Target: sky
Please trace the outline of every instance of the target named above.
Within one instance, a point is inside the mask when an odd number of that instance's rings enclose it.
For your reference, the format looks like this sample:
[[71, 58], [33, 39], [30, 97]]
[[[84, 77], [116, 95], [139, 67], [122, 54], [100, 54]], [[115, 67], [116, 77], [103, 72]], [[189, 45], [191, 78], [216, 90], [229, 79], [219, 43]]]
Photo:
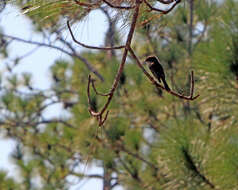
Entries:
[[[14, 68], [14, 73], [20, 73], [27, 72], [32, 73], [34, 87], [42, 89], [46, 89], [50, 87], [50, 75], [49, 68], [54, 62], [55, 58], [69, 58], [60, 52], [52, 49], [42, 47], [29, 56], [23, 59], [20, 65]], [[0, 25], [3, 29], [6, 34], [25, 39], [29, 40], [37, 41], [41, 41], [41, 36], [33, 31], [33, 27], [30, 20], [20, 13], [19, 10], [11, 6], [7, 6], [5, 10], [1, 13], [0, 18]], [[87, 42], [87, 44], [92, 45], [98, 46], [103, 44], [103, 36], [107, 29], [105, 16], [99, 11], [93, 11], [89, 16], [83, 23], [77, 25], [73, 30], [78, 33], [77, 37], [80, 37], [80, 42]], [[0, 170], [8, 171], [8, 175], [11, 176], [16, 177], [16, 168], [9, 158], [9, 156], [13, 150], [16, 144], [13, 140], [4, 138], [0, 135]], [[9, 50], [11, 57], [10, 59], [14, 59], [14, 57], [23, 55], [34, 49], [35, 46], [18, 42], [13, 42], [11, 45]], [[102, 185], [101, 181], [97, 180], [91, 180], [89, 181], [85, 180], [78, 182], [74, 180], [72, 181], [76, 184], [69, 189], [72, 190], [87, 190], [91, 189], [96, 190], [102, 190]], [[89, 174], [92, 173], [102, 174], [102, 170], [95, 166], [87, 171]], [[4, 70], [5, 68], [4, 63], [11, 60], [2, 60], [0, 57], [0, 73], [4, 75]], [[54, 109], [48, 110], [47, 115], [55, 116], [55, 113], [58, 114], [59, 117], [63, 113], [54, 111], [57, 109], [56, 108], [52, 108]], [[66, 38], [70, 38], [69, 34], [66, 34]], [[78, 48], [78, 51], [82, 50], [82, 48]], [[119, 187], [116, 190], [123, 189]]]

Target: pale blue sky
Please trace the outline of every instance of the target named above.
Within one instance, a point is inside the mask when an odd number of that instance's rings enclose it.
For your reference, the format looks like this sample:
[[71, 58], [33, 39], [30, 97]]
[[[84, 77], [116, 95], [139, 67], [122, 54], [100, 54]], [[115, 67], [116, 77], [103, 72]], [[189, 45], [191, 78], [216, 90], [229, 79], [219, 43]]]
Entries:
[[[69, 58], [62, 53], [58, 51], [47, 48], [42, 47], [25, 59], [15, 68], [14, 72], [18, 73], [27, 72], [32, 73], [34, 86], [38, 88], [45, 89], [49, 87], [50, 85], [49, 67], [51, 66], [56, 58]], [[30, 39], [35, 41], [39, 41], [42, 39], [40, 35], [34, 33], [33, 28], [30, 21], [15, 8], [8, 6], [0, 16], [0, 24], [3, 28], [5, 33], [14, 36], [26, 39]], [[81, 39], [79, 40], [90, 45], [103, 45], [103, 36], [106, 31], [106, 19], [103, 14], [99, 11], [95, 11], [89, 15], [89, 16], [82, 24], [78, 24], [72, 30], [77, 33], [77, 37]], [[9, 155], [15, 146], [14, 141], [9, 139], [4, 139], [0, 136], [0, 168], [9, 171], [9, 176], [14, 176], [16, 172], [14, 166], [9, 159]], [[9, 51], [12, 58], [23, 55], [32, 50], [35, 46], [30, 45], [19, 42], [14, 42], [10, 47]], [[101, 181], [97, 180], [83, 180], [78, 184], [69, 189], [71, 190], [75, 190], [80, 188], [80, 190], [102, 190], [102, 185]], [[102, 173], [102, 169], [95, 167], [87, 171], [90, 173]], [[4, 63], [7, 61], [0, 58], [0, 73], [4, 73]], [[48, 110], [47, 115], [55, 115], [55, 111]], [[67, 34], [65, 34], [67, 38], [71, 37]], [[57, 115], [61, 115], [60, 111]], [[79, 50], [83, 48], [78, 48]]]

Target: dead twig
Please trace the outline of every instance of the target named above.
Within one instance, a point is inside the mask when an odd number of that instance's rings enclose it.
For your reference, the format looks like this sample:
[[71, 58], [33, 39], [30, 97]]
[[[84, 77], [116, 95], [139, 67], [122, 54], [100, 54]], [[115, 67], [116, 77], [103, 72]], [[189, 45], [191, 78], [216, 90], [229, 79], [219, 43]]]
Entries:
[[194, 93], [194, 73], [195, 72], [191, 71], [190, 80], [190, 98], [192, 98]]
[[166, 0], [168, 1], [164, 0], [156, 0], [159, 2], [163, 4], [169, 4], [175, 2], [177, 0]]
[[[126, 60], [128, 53], [129, 48], [130, 50], [131, 41], [135, 30], [137, 19], [139, 14], [139, 10], [141, 2], [140, 0], [136, 0], [136, 5], [133, 16], [132, 21], [132, 22], [128, 35], [127, 39], [126, 44], [124, 47], [124, 50], [120, 66], [119, 65], [118, 71], [114, 80], [111, 90], [107, 94], [103, 94], [103, 96], [108, 96], [107, 100], [100, 112], [94, 112], [96, 111], [92, 110], [91, 106], [89, 107], [89, 111], [92, 116], [96, 117], [99, 122], [99, 126], [102, 126], [106, 120], [109, 112], [108, 110], [104, 118], [103, 117], [104, 112], [105, 112], [109, 105], [112, 99], [114, 93], [119, 83], [120, 78], [123, 71]], [[88, 87], [87, 91], [89, 104], [89, 106], [91, 102], [90, 97], [90, 84], [93, 83], [90, 75], [89, 74], [88, 83]], [[96, 93], [98, 94], [100, 93], [97, 93], [95, 86], [93, 87]]]
[[178, 93], [171, 90], [169, 91], [164, 88], [165, 87], [161, 85], [156, 81], [154, 79], [145, 69], [142, 64], [137, 57], [132, 49], [130, 48], [129, 50], [131, 54], [131, 55], [135, 60], [138, 66], [141, 68], [143, 72], [155, 86], [160, 88], [175, 96], [176, 96], [182, 99], [189, 100], [194, 100], [199, 97], [199, 95], [193, 96], [194, 88], [194, 81], [193, 70], [191, 73], [190, 90], [190, 95], [188, 96], [186, 96], [179, 94]]
[[103, 120], [102, 117], [103, 113], [99, 112], [95, 112], [95, 110], [93, 110], [91, 106], [92, 104], [90, 92], [90, 84], [92, 83], [93, 88], [97, 95], [105, 96], [109, 96], [109, 98], [111, 94], [110, 93], [112, 92], [107, 93], [109, 94], [104, 94], [98, 93], [94, 85], [94, 82], [92, 78], [91, 79], [91, 74], [90, 76], [89, 74], [88, 79], [87, 94], [89, 107], [89, 111], [92, 116], [97, 118], [98, 122], [99, 122], [99, 126], [102, 126], [106, 120], [108, 116], [109, 112], [108, 110]]
[[[109, 6], [113, 8], [117, 8], [130, 9], [134, 8], [132, 20], [129, 32], [127, 36], [126, 45], [122, 46], [112, 47], [100, 47], [90, 46], [82, 43], [76, 40], [72, 31], [69, 24], [69, 21], [67, 21], [67, 25], [71, 35], [74, 42], [86, 48], [102, 50], [124, 49], [122, 57], [121, 62], [116, 75], [111, 88], [109, 92], [104, 94], [97, 91], [94, 82], [94, 78], [93, 80], [89, 74], [88, 81], [87, 94], [89, 106], [89, 111], [92, 116], [97, 118], [99, 126], [103, 125], [107, 119], [109, 112], [107, 110], [110, 103], [113, 97], [115, 91], [119, 83], [120, 78], [123, 71], [127, 56], [129, 51], [139, 67], [141, 68], [144, 73], [155, 86], [164, 90], [165, 90], [169, 93], [182, 99], [188, 100], [192, 100], [196, 99], [199, 95], [193, 97], [194, 87], [194, 81], [193, 70], [191, 74], [190, 95], [188, 96], [184, 96], [173, 91], [168, 91], [164, 87], [154, 80], [154, 79], [144, 68], [135, 54], [131, 47], [131, 43], [132, 39], [136, 26], [139, 14], [140, 5], [144, 2], [152, 10], [162, 12], [162, 14], [166, 14], [172, 10], [181, 0], [171, 0], [167, 1], [163, 0], [158, 1], [164, 4], [175, 3], [167, 10], [161, 10], [153, 7], [145, 0], [136, 0], [135, 6], [131, 7], [119, 7], [112, 4], [106, 0], [101, 0]], [[107, 97], [107, 100], [101, 110], [97, 112], [91, 107], [92, 103], [91, 99], [90, 90], [91, 84], [96, 95]], [[103, 116], [105, 111], [107, 112], [103, 118]]]
[[160, 0], [162, 1], [158, 0], [162, 3], [165, 4], [170, 4], [174, 3], [173, 4], [168, 10], [164, 10], [157, 8], [153, 7], [147, 0], [144, 0], [145, 4], [149, 7], [151, 11], [155, 11], [160, 12], [164, 14], [165, 14], [169, 13], [172, 9], [173, 10], [174, 7], [181, 2], [181, 0], [169, 1], [168, 2], [164, 1]]
[[68, 55], [76, 58], [82, 61], [86, 66], [89, 70], [90, 71], [96, 75], [101, 81], [104, 81], [104, 79], [102, 75], [94, 68], [88, 60], [78, 54], [75, 49], [71, 46], [69, 42], [67, 42], [61, 38], [59, 36], [60, 41], [66, 45], [68, 46], [71, 51], [66, 50], [63, 48], [53, 45], [50, 43], [48, 44], [35, 41], [28, 40], [12, 36], [1, 33], [0, 34], [0, 35], [6, 38], [8, 38], [12, 40], [14, 40], [25, 43], [30, 44], [36, 45], [38, 47], [46, 47], [50, 48], [55, 49]]
[[74, 42], [78, 44], [83, 47], [91, 49], [103, 50], [107, 50], [120, 49], [125, 48], [125, 46], [108, 47], [102, 47], [90, 46], [80, 42], [77, 40], [76, 39], [74, 35], [70, 26], [69, 21], [67, 21], [67, 26], [69, 30], [71, 36]]

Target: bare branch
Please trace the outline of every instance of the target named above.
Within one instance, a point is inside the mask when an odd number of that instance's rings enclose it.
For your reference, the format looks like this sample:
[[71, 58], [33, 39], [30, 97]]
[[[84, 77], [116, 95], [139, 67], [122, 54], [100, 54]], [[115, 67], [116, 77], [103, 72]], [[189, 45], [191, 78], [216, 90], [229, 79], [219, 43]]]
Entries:
[[47, 44], [39, 42], [28, 40], [23, 39], [16, 37], [4, 34], [1, 33], [0, 35], [7, 38], [14, 40], [20, 41], [21, 42], [35, 45], [40, 46], [48, 47], [54, 49], [56, 49], [66, 54], [71, 55], [72, 55], [71, 53], [65, 50], [64, 49], [57, 46], [51, 45], [52, 44]]
[[93, 73], [103, 82], [104, 80], [103, 76], [89, 63], [87, 59], [77, 54], [74, 56], [76, 57], [84, 63], [90, 72], [91, 71]]
[[[167, 91], [169, 93], [182, 99], [191, 100], [192, 100], [196, 99], [199, 95], [193, 97], [194, 88], [194, 84], [193, 71], [191, 75], [190, 96], [184, 96], [175, 92], [170, 90], [166, 90], [164, 87], [154, 80], [154, 79], [144, 68], [137, 57], [134, 52], [131, 48], [131, 41], [135, 30], [137, 19], [138, 18], [140, 5], [143, 1], [140, 0], [136, 0], [136, 3], [133, 15], [132, 22], [127, 38], [126, 45], [124, 46], [114, 47], [110, 47], [100, 48], [102, 47], [89, 46], [77, 41], [74, 36], [71, 29], [68, 20], [67, 23], [68, 27], [73, 40], [73, 41], [82, 46], [88, 48], [92, 49], [109, 50], [116, 49], [120, 49], [124, 48], [124, 50], [120, 65], [119, 67], [111, 89], [108, 93], [104, 94], [98, 92], [95, 86], [94, 81], [89, 74], [88, 81], [87, 93], [89, 106], [89, 111], [92, 116], [96, 117], [99, 123], [99, 126], [102, 126], [106, 120], [108, 116], [109, 111], [107, 111], [104, 118], [103, 117], [104, 112], [106, 111], [111, 101], [115, 91], [119, 83], [120, 78], [123, 71], [126, 59], [128, 55], [128, 51], [130, 52], [132, 56], [136, 61], [137, 65], [141, 68], [144, 73], [151, 81], [155, 86], [162, 89]], [[107, 97], [107, 100], [100, 112], [94, 112], [96, 111], [91, 108], [91, 103], [90, 86], [92, 82], [93, 91], [94, 90], [96, 94], [102, 96]], [[177, 0], [168, 11], [160, 11], [164, 14], [165, 14], [172, 10], [181, 0]], [[159, 10], [155, 8], [154, 8], [145, 0], [144, 1], [152, 10], [154, 10], [159, 11]], [[169, 1], [164, 1], [162, 0], [162, 3], [167, 4], [169, 4]], [[170, 3], [174, 2], [175, 1], [171, 0]], [[103, 0], [103, 2], [108, 3], [108, 2]]]
[[[163, 14], [167, 14], [168, 13], [172, 10], [173, 10], [174, 7], [182, 1], [180, 0], [172, 1], [169, 3], [163, 3], [165, 4], [169, 4], [174, 3], [168, 10], [164, 10], [153, 7], [147, 0], [144, 0], [145, 4], [152, 10], [150, 11], [154, 11], [161, 12]], [[164, 0], [163, 2], [165, 2]]]
[[174, 2], [175, 1], [177, 0], [166, 0], [168, 1], [164, 0], [156, 0], [163, 4], [170, 4]]
[[91, 82], [93, 87], [93, 88], [96, 94], [102, 96], [109, 96], [109, 97], [111, 96], [111, 92], [110, 92], [107, 94], [98, 93], [94, 84], [94, 80], [92, 78], [91, 80], [91, 75], [88, 76], [88, 81], [87, 94], [89, 106], [89, 111], [92, 116], [96, 117], [99, 123], [99, 126], [102, 126], [106, 120], [108, 116], [109, 112], [108, 110], [103, 120], [102, 117], [103, 113], [98, 112], [96, 113], [91, 106], [92, 104], [91, 105], [90, 86]]
[[73, 53], [72, 56], [74, 56], [83, 62], [89, 70], [90, 71], [93, 73], [103, 82], [104, 80], [103, 76], [88, 62], [88, 60], [78, 54], [72, 45], [72, 44], [67, 41], [60, 36], [59, 37], [59, 33], [57, 32], [56, 32], [60, 41], [66, 45]]
[[102, 126], [107, 119], [109, 112], [109, 110], [107, 110], [106, 114], [103, 120], [102, 117], [100, 117], [99, 126]]
[[194, 90], [194, 73], [195, 72], [191, 71], [190, 82], [190, 98], [194, 97], [193, 96]]
[[71, 170], [69, 174], [72, 175], [82, 178], [92, 178], [103, 179], [103, 176], [96, 174], [90, 174], [88, 175], [83, 173], [79, 173], [72, 171]]
[[89, 111], [92, 116], [98, 116], [96, 114], [92, 114], [94, 113], [92, 109], [91, 108], [92, 103], [91, 105], [92, 102], [90, 96], [91, 98], [90, 91], [91, 77], [91, 75], [89, 75], [88, 78], [87, 93], [89, 107]]
[[34, 41], [22, 39], [17, 37], [12, 36], [4, 34], [0, 34], [1, 35], [4, 37], [9, 38], [9, 39], [19, 41], [24, 43], [36, 45], [40, 47], [47, 47], [58, 50], [70, 56], [75, 57], [82, 61], [86, 66], [89, 70], [90, 71], [96, 75], [101, 81], [104, 81], [104, 78], [102, 76], [85, 58], [77, 54], [77, 53], [73, 47], [71, 46], [70, 45], [67, 41], [63, 40], [60, 37], [60, 41], [67, 45], [72, 52], [72, 53], [60, 47], [52, 45], [53, 44], [48, 44]]
[[[104, 119], [101, 118], [108, 107], [112, 99], [114, 93], [119, 83], [120, 78], [123, 71], [126, 60], [128, 53], [129, 48], [130, 50], [131, 41], [135, 30], [137, 19], [139, 14], [139, 10], [141, 2], [140, 0], [136, 0], [136, 5], [133, 16], [132, 21], [132, 22], [127, 38], [126, 44], [124, 47], [124, 52], [122, 58], [121, 63], [119, 67], [111, 89], [105, 96], [108, 95], [107, 101], [104, 105], [100, 112], [96, 112], [90, 108], [89, 109], [90, 114], [95, 117], [96, 117], [99, 122], [99, 126], [102, 126], [106, 120], [109, 112], [107, 111], [106, 115]], [[89, 104], [91, 105], [90, 92], [90, 85], [92, 81], [91, 76], [89, 76], [88, 81], [88, 87], [87, 91], [88, 99]], [[94, 88], [95, 92], [97, 92], [96, 89], [97, 88]]]
[[67, 25], [71, 36], [74, 42], [78, 44], [83, 47], [91, 49], [104, 50], [120, 49], [125, 48], [125, 46], [108, 47], [102, 47], [90, 46], [80, 42], [75, 39], [77, 38], [75, 38], [70, 26], [69, 21], [67, 21]]
[[190, 94], [189, 96], [184, 96], [180, 94], [178, 94], [178, 93], [171, 90], [169, 91], [164, 88], [165, 87], [159, 84], [159, 83], [155, 81], [153, 77], [146, 71], [141, 63], [137, 57], [132, 49], [130, 48], [129, 50], [132, 56], [135, 60], [137, 64], [142, 70], [144, 73], [155, 86], [160, 88], [175, 96], [176, 96], [182, 99], [189, 100], [194, 100], [200, 96], [198, 95], [194, 97], [193, 98], [193, 94], [191, 94], [192, 93], [194, 92], [194, 85], [193, 70], [191, 76], [191, 80]]
[[65, 121], [61, 119], [52, 119], [50, 120], [44, 120], [34, 123], [30, 124], [32, 125], [47, 124], [56, 123], [60, 123], [70, 128], [72, 128], [76, 129], [76, 127], [66, 121]]

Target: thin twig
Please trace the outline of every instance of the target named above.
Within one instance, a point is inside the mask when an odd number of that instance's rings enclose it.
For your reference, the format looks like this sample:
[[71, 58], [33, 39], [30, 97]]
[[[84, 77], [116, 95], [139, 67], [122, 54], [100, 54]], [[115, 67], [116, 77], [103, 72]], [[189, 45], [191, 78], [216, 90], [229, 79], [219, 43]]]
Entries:
[[[170, 12], [172, 9], [173, 11], [173, 9], [177, 4], [181, 2], [181, 0], [179, 0], [175, 1], [176, 2], [167, 10], [164, 10], [153, 7], [147, 0], [144, 0], [145, 4], [152, 10], [150, 11], [155, 11], [160, 12], [164, 14], [166, 14]], [[172, 2], [171, 3], [175, 2], [174, 1]], [[168, 4], [170, 4], [169, 2]]]
[[190, 82], [190, 98], [192, 98], [194, 93], [194, 73], [195, 72], [191, 71]]
[[160, 169], [157, 167], [158, 166], [148, 161], [141, 156], [137, 153], [134, 153], [128, 150], [123, 146], [124, 147], [121, 147], [120, 151], [121, 149], [121, 151], [126, 153], [132, 156], [133, 157], [138, 158], [136, 159], [140, 160], [150, 166], [150, 167], [155, 169], [156, 170]]
[[[50, 120], [44, 120], [37, 122], [31, 124], [33, 125], [47, 124], [56, 123], [60, 123], [70, 128], [72, 128], [76, 129], [76, 127], [66, 121], [65, 121], [61, 119], [52, 119]], [[30, 124], [32, 123], [28, 123]]]
[[156, 0], [163, 4], [170, 4], [174, 2], [175, 1], [177, 0], [166, 0], [168, 1], [162, 0]]
[[[195, 96], [196, 97], [191, 96], [191, 94], [188, 96], [184, 96], [180, 94], [178, 94], [178, 93], [171, 90], [169, 91], [164, 88], [165, 87], [161, 85], [156, 81], [154, 79], [145, 69], [137, 57], [132, 49], [130, 48], [129, 50], [132, 56], [135, 60], [137, 64], [142, 70], [143, 72], [155, 86], [160, 88], [175, 96], [176, 96], [182, 99], [189, 100], [194, 100], [199, 97], [199, 95]], [[191, 88], [194, 88], [194, 82], [193, 73], [192, 71], [191, 78]], [[191, 90], [189, 91], [193, 93], [194, 90], [193, 89], [189, 89]]]
[[74, 35], [70, 26], [69, 21], [67, 21], [67, 26], [69, 30], [71, 36], [74, 42], [78, 44], [83, 47], [91, 49], [104, 50], [120, 49], [125, 48], [125, 46], [121, 46], [109, 47], [102, 47], [90, 46], [80, 42], [77, 40], [76, 39]]
[[[111, 90], [108, 93], [104, 94], [98, 92], [95, 86], [94, 81], [89, 74], [88, 81], [88, 85], [87, 92], [89, 107], [89, 111], [92, 116], [96, 117], [99, 123], [99, 126], [102, 126], [106, 120], [108, 116], [109, 111], [107, 111], [104, 118], [103, 117], [104, 112], [106, 111], [111, 101], [115, 91], [119, 83], [120, 78], [123, 71], [126, 59], [128, 55], [128, 51], [130, 52], [132, 56], [136, 61], [137, 65], [142, 69], [145, 74], [151, 81], [154, 85], [164, 90], [165, 90], [169, 93], [182, 99], [191, 100], [192, 100], [196, 99], [199, 95], [193, 97], [194, 85], [193, 73], [192, 71], [191, 78], [191, 83], [190, 96], [184, 96], [172, 91], [168, 91], [161, 85], [157, 82], [154, 79], [144, 68], [137, 57], [134, 52], [131, 48], [131, 41], [135, 30], [136, 24], [139, 14], [140, 4], [144, 1], [148, 7], [152, 10], [158, 11], [164, 13], [162, 14], [166, 14], [172, 10], [181, 0], [174, 1], [174, 0], [167, 1], [161, 0], [160, 2], [164, 3], [165, 4], [169, 4], [175, 2], [169, 9], [165, 11], [154, 8], [145, 0], [136, 0], [136, 4], [134, 10], [131, 26], [128, 34], [126, 44], [125, 46], [111, 47], [101, 47], [89, 46], [82, 43], [76, 40], [72, 31], [69, 24], [69, 21], [67, 21], [67, 25], [71, 35], [74, 42], [86, 48], [95, 49], [105, 50], [120, 49], [124, 48], [124, 50], [120, 65], [117, 72], [116, 76], [113, 82]], [[107, 100], [100, 112], [95, 112], [95, 110], [93, 110], [91, 106], [90, 91], [90, 87], [91, 83], [94, 90], [96, 94], [102, 96], [106, 96]], [[106, 1], [108, 0], [103, 0], [103, 2], [107, 3], [109, 6], [112, 4]], [[118, 7], [113, 5], [111, 7], [116, 8]]]
[[67, 51], [62, 48], [49, 44], [47, 44], [39, 42], [28, 40], [27, 40], [20, 38], [4, 34], [1, 33], [0, 35], [7, 38], [14, 40], [16, 40], [21, 42], [35, 45], [39, 46], [50, 47], [48, 48], [56, 49], [66, 54], [71, 55], [71, 53]]
[[48, 44], [34, 41], [28, 40], [27, 40], [20, 38], [4, 34], [0, 34], [2, 36], [8, 38], [12, 40], [14, 40], [29, 44], [37, 45], [39, 47], [47, 47], [58, 50], [70, 56], [75, 57], [83, 62], [89, 70], [90, 71], [96, 75], [101, 81], [104, 81], [104, 79], [100, 73], [83, 57], [77, 54], [77, 52], [73, 48], [72, 46], [70, 47], [68, 42], [61, 40], [59, 40], [67, 45], [72, 52], [72, 53], [60, 47], [52, 45], [53, 44]]
[[88, 175], [83, 173], [79, 173], [72, 171], [70, 171], [69, 174], [72, 175], [76, 176], [80, 178], [92, 178], [103, 179], [103, 176], [102, 176], [98, 174], [90, 174]]
[[109, 110], [107, 110], [106, 114], [103, 120], [102, 119], [101, 117], [100, 120], [99, 126], [102, 126], [107, 119], [109, 112]]
[[90, 114], [92, 114], [91, 103], [92, 102], [90, 96], [91, 98], [90, 91], [91, 77], [91, 75], [89, 75], [88, 78], [87, 93], [88, 101]]
[[[102, 119], [102, 116], [108, 107], [112, 99], [114, 93], [119, 83], [121, 75], [123, 71], [126, 60], [128, 53], [129, 48], [130, 50], [131, 41], [135, 30], [137, 19], [139, 14], [139, 10], [141, 2], [140, 0], [136, 0], [136, 5], [133, 16], [132, 21], [132, 22], [128, 35], [127, 39], [126, 44], [124, 47], [124, 50], [121, 62], [119, 67], [111, 89], [109, 93], [108, 92], [108, 97], [107, 101], [104, 105], [100, 112], [96, 112], [90, 108], [89, 109], [90, 114], [95, 117], [99, 120], [99, 126], [102, 126], [106, 120], [108, 115], [108, 110], [104, 119]], [[90, 96], [90, 85], [92, 81], [91, 80], [91, 76], [89, 76], [88, 80], [88, 87], [87, 91], [89, 104], [91, 103]]]
[[87, 94], [89, 106], [89, 111], [92, 116], [96, 117], [99, 123], [99, 126], [102, 126], [107, 119], [109, 112], [108, 110], [103, 120], [102, 117], [103, 112], [102, 115], [100, 112], [96, 112], [92, 109], [91, 105], [90, 92], [90, 84], [92, 83], [94, 90], [98, 95], [105, 96], [110, 96], [110, 94], [106, 95], [102, 94], [97, 92], [92, 79], [91, 80], [91, 76], [89, 74], [88, 79]]

